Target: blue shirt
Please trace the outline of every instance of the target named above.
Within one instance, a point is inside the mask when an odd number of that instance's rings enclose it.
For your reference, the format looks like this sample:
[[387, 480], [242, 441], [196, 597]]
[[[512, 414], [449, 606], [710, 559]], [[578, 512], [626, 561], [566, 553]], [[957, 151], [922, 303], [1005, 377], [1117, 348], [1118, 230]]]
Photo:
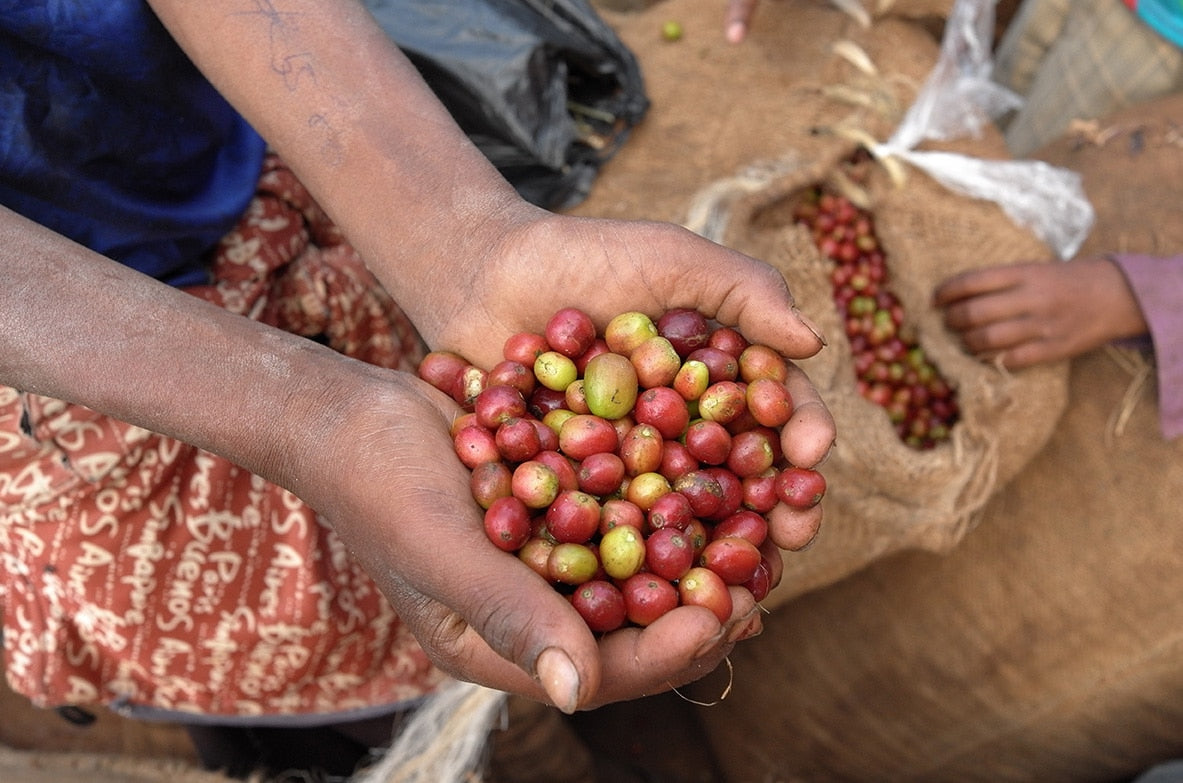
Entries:
[[96, 251], [173, 285], [206, 283], [208, 252], [239, 219], [255, 190], [265, 150], [264, 141], [191, 64], [143, 0], [0, 0], [0, 203]]

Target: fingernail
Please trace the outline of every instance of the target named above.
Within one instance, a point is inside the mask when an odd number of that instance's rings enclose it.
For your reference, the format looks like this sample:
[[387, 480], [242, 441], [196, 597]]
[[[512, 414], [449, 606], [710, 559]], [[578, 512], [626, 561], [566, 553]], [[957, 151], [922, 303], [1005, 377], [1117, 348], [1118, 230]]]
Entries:
[[725, 633], [725, 629], [720, 629], [719, 631], [703, 643], [698, 649], [695, 654], [695, 659], [701, 658], [712, 653], [723, 638]]
[[727, 29], [726, 36], [728, 41], [733, 44], [742, 42], [746, 32], [746, 25], [742, 22], [737, 21], [731, 23]]
[[761, 622], [746, 624], [742, 633], [738, 634], [732, 641], [736, 643], [749, 640], [757, 637], [761, 635], [764, 629]]
[[793, 307], [793, 311], [800, 322], [810, 330], [821, 343], [824, 346], [828, 345], [828, 341], [816, 325], [796, 307]]
[[813, 547], [817, 539], [817, 532], [815, 532], [813, 537], [804, 545], [791, 551], [798, 552], [803, 552], [807, 551]]
[[558, 709], [567, 714], [573, 714], [577, 709], [580, 686], [579, 675], [574, 665], [565, 652], [558, 648], [548, 648], [539, 655], [536, 664], [537, 675], [548, 696]]
[[755, 607], [739, 622], [734, 625], [731, 631], [728, 635], [728, 641], [734, 643], [751, 637], [759, 634], [762, 630], [762, 623], [759, 614], [759, 607]]

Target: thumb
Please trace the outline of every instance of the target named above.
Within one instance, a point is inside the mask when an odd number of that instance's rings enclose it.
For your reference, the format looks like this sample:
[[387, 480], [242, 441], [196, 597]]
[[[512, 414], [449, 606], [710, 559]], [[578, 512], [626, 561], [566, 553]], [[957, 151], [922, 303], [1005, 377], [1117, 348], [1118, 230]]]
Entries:
[[440, 605], [454, 607], [432, 633], [437, 663], [454, 674], [493, 687], [547, 701], [569, 714], [593, 700], [602, 682], [599, 649], [593, 634], [567, 599], [516, 557], [491, 547], [482, 540], [465, 578], [457, 581], [458, 589], [440, 597]]
[[820, 329], [799, 309], [782, 273], [767, 263], [736, 253], [743, 271], [730, 277], [742, 281], [726, 291], [715, 311], [715, 319], [721, 323], [737, 327], [749, 341], [764, 344], [775, 349], [790, 359], [805, 359], [817, 354], [827, 343]]

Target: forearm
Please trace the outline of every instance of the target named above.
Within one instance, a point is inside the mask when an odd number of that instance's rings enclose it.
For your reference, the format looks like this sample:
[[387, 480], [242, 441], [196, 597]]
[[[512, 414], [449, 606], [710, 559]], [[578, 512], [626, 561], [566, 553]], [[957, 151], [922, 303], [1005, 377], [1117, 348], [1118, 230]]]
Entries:
[[213, 451], [288, 487], [306, 450], [298, 445], [332, 437], [334, 400], [361, 371], [345, 373], [339, 369], [347, 360], [318, 345], [223, 310], [92, 252], [0, 207], [0, 281], [0, 334], [0, 383], [91, 407], [95, 410]]
[[429, 338], [436, 313], [420, 307], [429, 291], [437, 307], [446, 302], [441, 281], [462, 287], [465, 270], [454, 262], [469, 255], [459, 251], [465, 243], [496, 242], [499, 221], [510, 221], [527, 206], [456, 124], [407, 59], [360, 5], [342, 0], [213, 0], [197, 3], [180, 0], [151, 0], [151, 5], [199, 67], [283, 157], [342, 228], [376, 274]]

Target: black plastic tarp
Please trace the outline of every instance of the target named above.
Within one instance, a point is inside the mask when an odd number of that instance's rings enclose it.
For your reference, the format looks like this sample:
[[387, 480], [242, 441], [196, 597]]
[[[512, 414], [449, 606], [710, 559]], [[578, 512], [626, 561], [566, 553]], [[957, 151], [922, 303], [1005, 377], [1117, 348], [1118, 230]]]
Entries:
[[574, 206], [585, 198], [602, 164], [613, 155], [648, 109], [641, 71], [633, 54], [585, 0], [366, 0], [367, 6], [390, 37], [404, 51], [471, 139], [528, 201], [553, 210]]

